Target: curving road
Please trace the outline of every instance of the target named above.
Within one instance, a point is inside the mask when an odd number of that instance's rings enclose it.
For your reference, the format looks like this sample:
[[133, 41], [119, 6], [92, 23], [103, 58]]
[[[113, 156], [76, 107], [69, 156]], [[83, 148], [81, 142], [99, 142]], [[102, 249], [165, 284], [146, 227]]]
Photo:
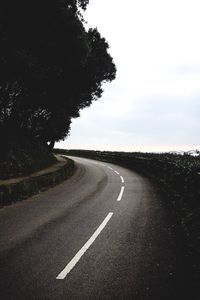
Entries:
[[104, 299], [163, 300], [184, 299], [185, 291], [183, 285], [181, 245], [174, 230], [174, 223], [158, 192], [147, 179], [131, 171], [119, 166], [80, 158], [73, 158], [76, 163], [76, 172], [70, 179], [56, 187], [22, 202], [0, 209], [0, 299], [21, 299]]

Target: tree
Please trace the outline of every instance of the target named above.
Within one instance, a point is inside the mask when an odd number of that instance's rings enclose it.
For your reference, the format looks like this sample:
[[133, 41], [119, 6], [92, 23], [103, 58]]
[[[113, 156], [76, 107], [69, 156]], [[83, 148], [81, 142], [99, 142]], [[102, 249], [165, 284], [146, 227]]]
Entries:
[[67, 135], [70, 129], [71, 119], [79, 116], [80, 109], [90, 105], [92, 101], [98, 99], [102, 93], [102, 84], [107, 81], [111, 81], [115, 78], [116, 68], [108, 51], [108, 43], [101, 36], [97, 29], [90, 29], [86, 31], [81, 11], [86, 9], [89, 0], [13, 0], [2, 0], [0, 4], [0, 41], [1, 45], [0, 58], [0, 135], [12, 138], [12, 134], [31, 137], [47, 145], [52, 145]]

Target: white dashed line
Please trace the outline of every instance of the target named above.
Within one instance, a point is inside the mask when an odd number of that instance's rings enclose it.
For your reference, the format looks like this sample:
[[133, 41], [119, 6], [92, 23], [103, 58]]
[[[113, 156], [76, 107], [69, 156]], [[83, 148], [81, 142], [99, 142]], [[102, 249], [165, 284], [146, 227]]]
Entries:
[[112, 168], [113, 167], [108, 166], [108, 168], [113, 171], [115, 170]]
[[118, 175], [120, 175], [118, 171], [114, 170], [114, 172]]
[[84, 245], [77, 253], [73, 258], [61, 272], [56, 278], [56, 279], [63, 280], [72, 269], [73, 269], [80, 259], [92, 244], [104, 228], [113, 215], [113, 214], [114, 213], [110, 212], [98, 228], [90, 238]]
[[123, 182], [124, 184], [124, 178], [121, 176], [120, 176], [122, 184]]
[[117, 201], [121, 201], [124, 191], [124, 185], [123, 187], [122, 185], [121, 190], [117, 199]]

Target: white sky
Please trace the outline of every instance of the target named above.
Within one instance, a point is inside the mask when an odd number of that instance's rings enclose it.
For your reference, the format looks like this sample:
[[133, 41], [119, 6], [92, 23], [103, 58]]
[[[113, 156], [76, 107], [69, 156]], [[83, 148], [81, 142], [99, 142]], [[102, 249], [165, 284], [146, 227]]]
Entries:
[[200, 16], [200, 0], [126, 0], [122, 1], [116, 0], [91, 0], [85, 15], [89, 26], [96, 27], [109, 43], [110, 51], [117, 67], [117, 79], [111, 83], [104, 85], [103, 97], [81, 112], [81, 117], [73, 120], [70, 136], [64, 141], [56, 144], [58, 148], [79, 149], [134, 151], [153, 151], [188, 150], [200, 148]]

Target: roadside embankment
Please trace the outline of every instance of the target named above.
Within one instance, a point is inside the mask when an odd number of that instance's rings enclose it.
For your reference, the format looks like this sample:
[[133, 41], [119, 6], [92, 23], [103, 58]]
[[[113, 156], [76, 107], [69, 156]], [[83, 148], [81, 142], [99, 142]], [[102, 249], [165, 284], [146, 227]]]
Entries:
[[75, 166], [73, 160], [67, 158], [63, 158], [59, 156], [56, 156], [57, 162], [53, 165], [47, 168], [34, 173], [28, 176], [22, 177], [13, 178], [6, 180], [0, 180], [0, 207], [22, 200], [56, 185], [60, 183], [69, 177], [74, 173]]

